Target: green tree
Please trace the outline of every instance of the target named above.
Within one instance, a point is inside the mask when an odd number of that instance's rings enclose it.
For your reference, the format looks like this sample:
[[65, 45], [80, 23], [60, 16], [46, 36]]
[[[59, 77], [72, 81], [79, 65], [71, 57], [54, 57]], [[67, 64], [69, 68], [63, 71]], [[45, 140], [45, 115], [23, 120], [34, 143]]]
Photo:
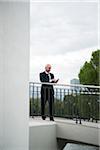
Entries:
[[100, 50], [99, 50], [92, 52], [92, 54], [90, 62], [88, 62], [86, 61], [83, 66], [80, 70], [79, 75], [78, 74], [79, 78], [81, 84], [92, 85], [99, 85], [99, 70], [100, 72], [99, 67], [99, 62]]

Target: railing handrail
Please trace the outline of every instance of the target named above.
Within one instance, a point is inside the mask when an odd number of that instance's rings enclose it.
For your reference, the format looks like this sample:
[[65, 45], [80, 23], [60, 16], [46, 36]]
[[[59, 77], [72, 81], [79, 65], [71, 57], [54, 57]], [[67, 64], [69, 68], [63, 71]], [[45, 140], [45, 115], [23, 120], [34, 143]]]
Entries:
[[89, 88], [93, 88], [98, 89], [96, 88], [100, 89], [100, 86], [89, 85], [75, 84], [62, 84], [56, 83], [42, 82], [28, 82], [31, 84], [36, 84], [43, 85], [41, 84], [50, 85], [59, 86], [63, 86], [76, 87]]

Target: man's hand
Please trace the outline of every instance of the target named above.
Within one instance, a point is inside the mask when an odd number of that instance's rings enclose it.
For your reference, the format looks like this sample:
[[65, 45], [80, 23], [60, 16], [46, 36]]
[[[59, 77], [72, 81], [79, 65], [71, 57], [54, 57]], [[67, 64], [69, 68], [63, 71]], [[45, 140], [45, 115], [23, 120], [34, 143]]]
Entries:
[[54, 82], [56, 83], [60, 80], [58, 79]]
[[56, 83], [60, 80], [58, 79], [52, 79], [51, 82]]

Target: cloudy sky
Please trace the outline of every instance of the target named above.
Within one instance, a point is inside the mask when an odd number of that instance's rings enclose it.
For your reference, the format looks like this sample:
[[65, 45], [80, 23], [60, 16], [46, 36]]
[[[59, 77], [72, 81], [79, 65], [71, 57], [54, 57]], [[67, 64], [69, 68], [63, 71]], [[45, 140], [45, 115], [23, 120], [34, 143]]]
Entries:
[[45, 70], [44, 69], [45, 64], [49, 63], [53, 66], [51, 72], [55, 74], [55, 78], [60, 78], [59, 83], [66, 83], [64, 84], [70, 83], [70, 80], [74, 78], [78, 78], [78, 74], [80, 69], [84, 63], [85, 61], [89, 61], [92, 51], [96, 50], [98, 47], [98, 3], [94, 2], [57, 2], [53, 3], [53, 2], [48, 3], [44, 2], [31, 2], [30, 16], [30, 42], [31, 40], [30, 47], [30, 81], [39, 81], [39, 73]]

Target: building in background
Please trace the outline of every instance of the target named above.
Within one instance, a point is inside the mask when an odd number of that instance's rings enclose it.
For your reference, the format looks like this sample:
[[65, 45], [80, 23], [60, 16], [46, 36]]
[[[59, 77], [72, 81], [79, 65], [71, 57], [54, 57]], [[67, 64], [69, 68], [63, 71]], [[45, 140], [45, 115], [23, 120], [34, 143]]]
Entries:
[[[80, 84], [80, 83], [79, 79], [73, 78], [75, 79], [70, 80], [70, 84], [72, 85], [76, 85]], [[76, 86], [70, 88], [73, 90], [78, 91], [80, 90], [80, 87], [76, 87], [78, 86], [74, 87]]]
[[73, 78], [75, 79], [70, 80], [70, 84], [80, 84], [80, 83], [79, 79]]

